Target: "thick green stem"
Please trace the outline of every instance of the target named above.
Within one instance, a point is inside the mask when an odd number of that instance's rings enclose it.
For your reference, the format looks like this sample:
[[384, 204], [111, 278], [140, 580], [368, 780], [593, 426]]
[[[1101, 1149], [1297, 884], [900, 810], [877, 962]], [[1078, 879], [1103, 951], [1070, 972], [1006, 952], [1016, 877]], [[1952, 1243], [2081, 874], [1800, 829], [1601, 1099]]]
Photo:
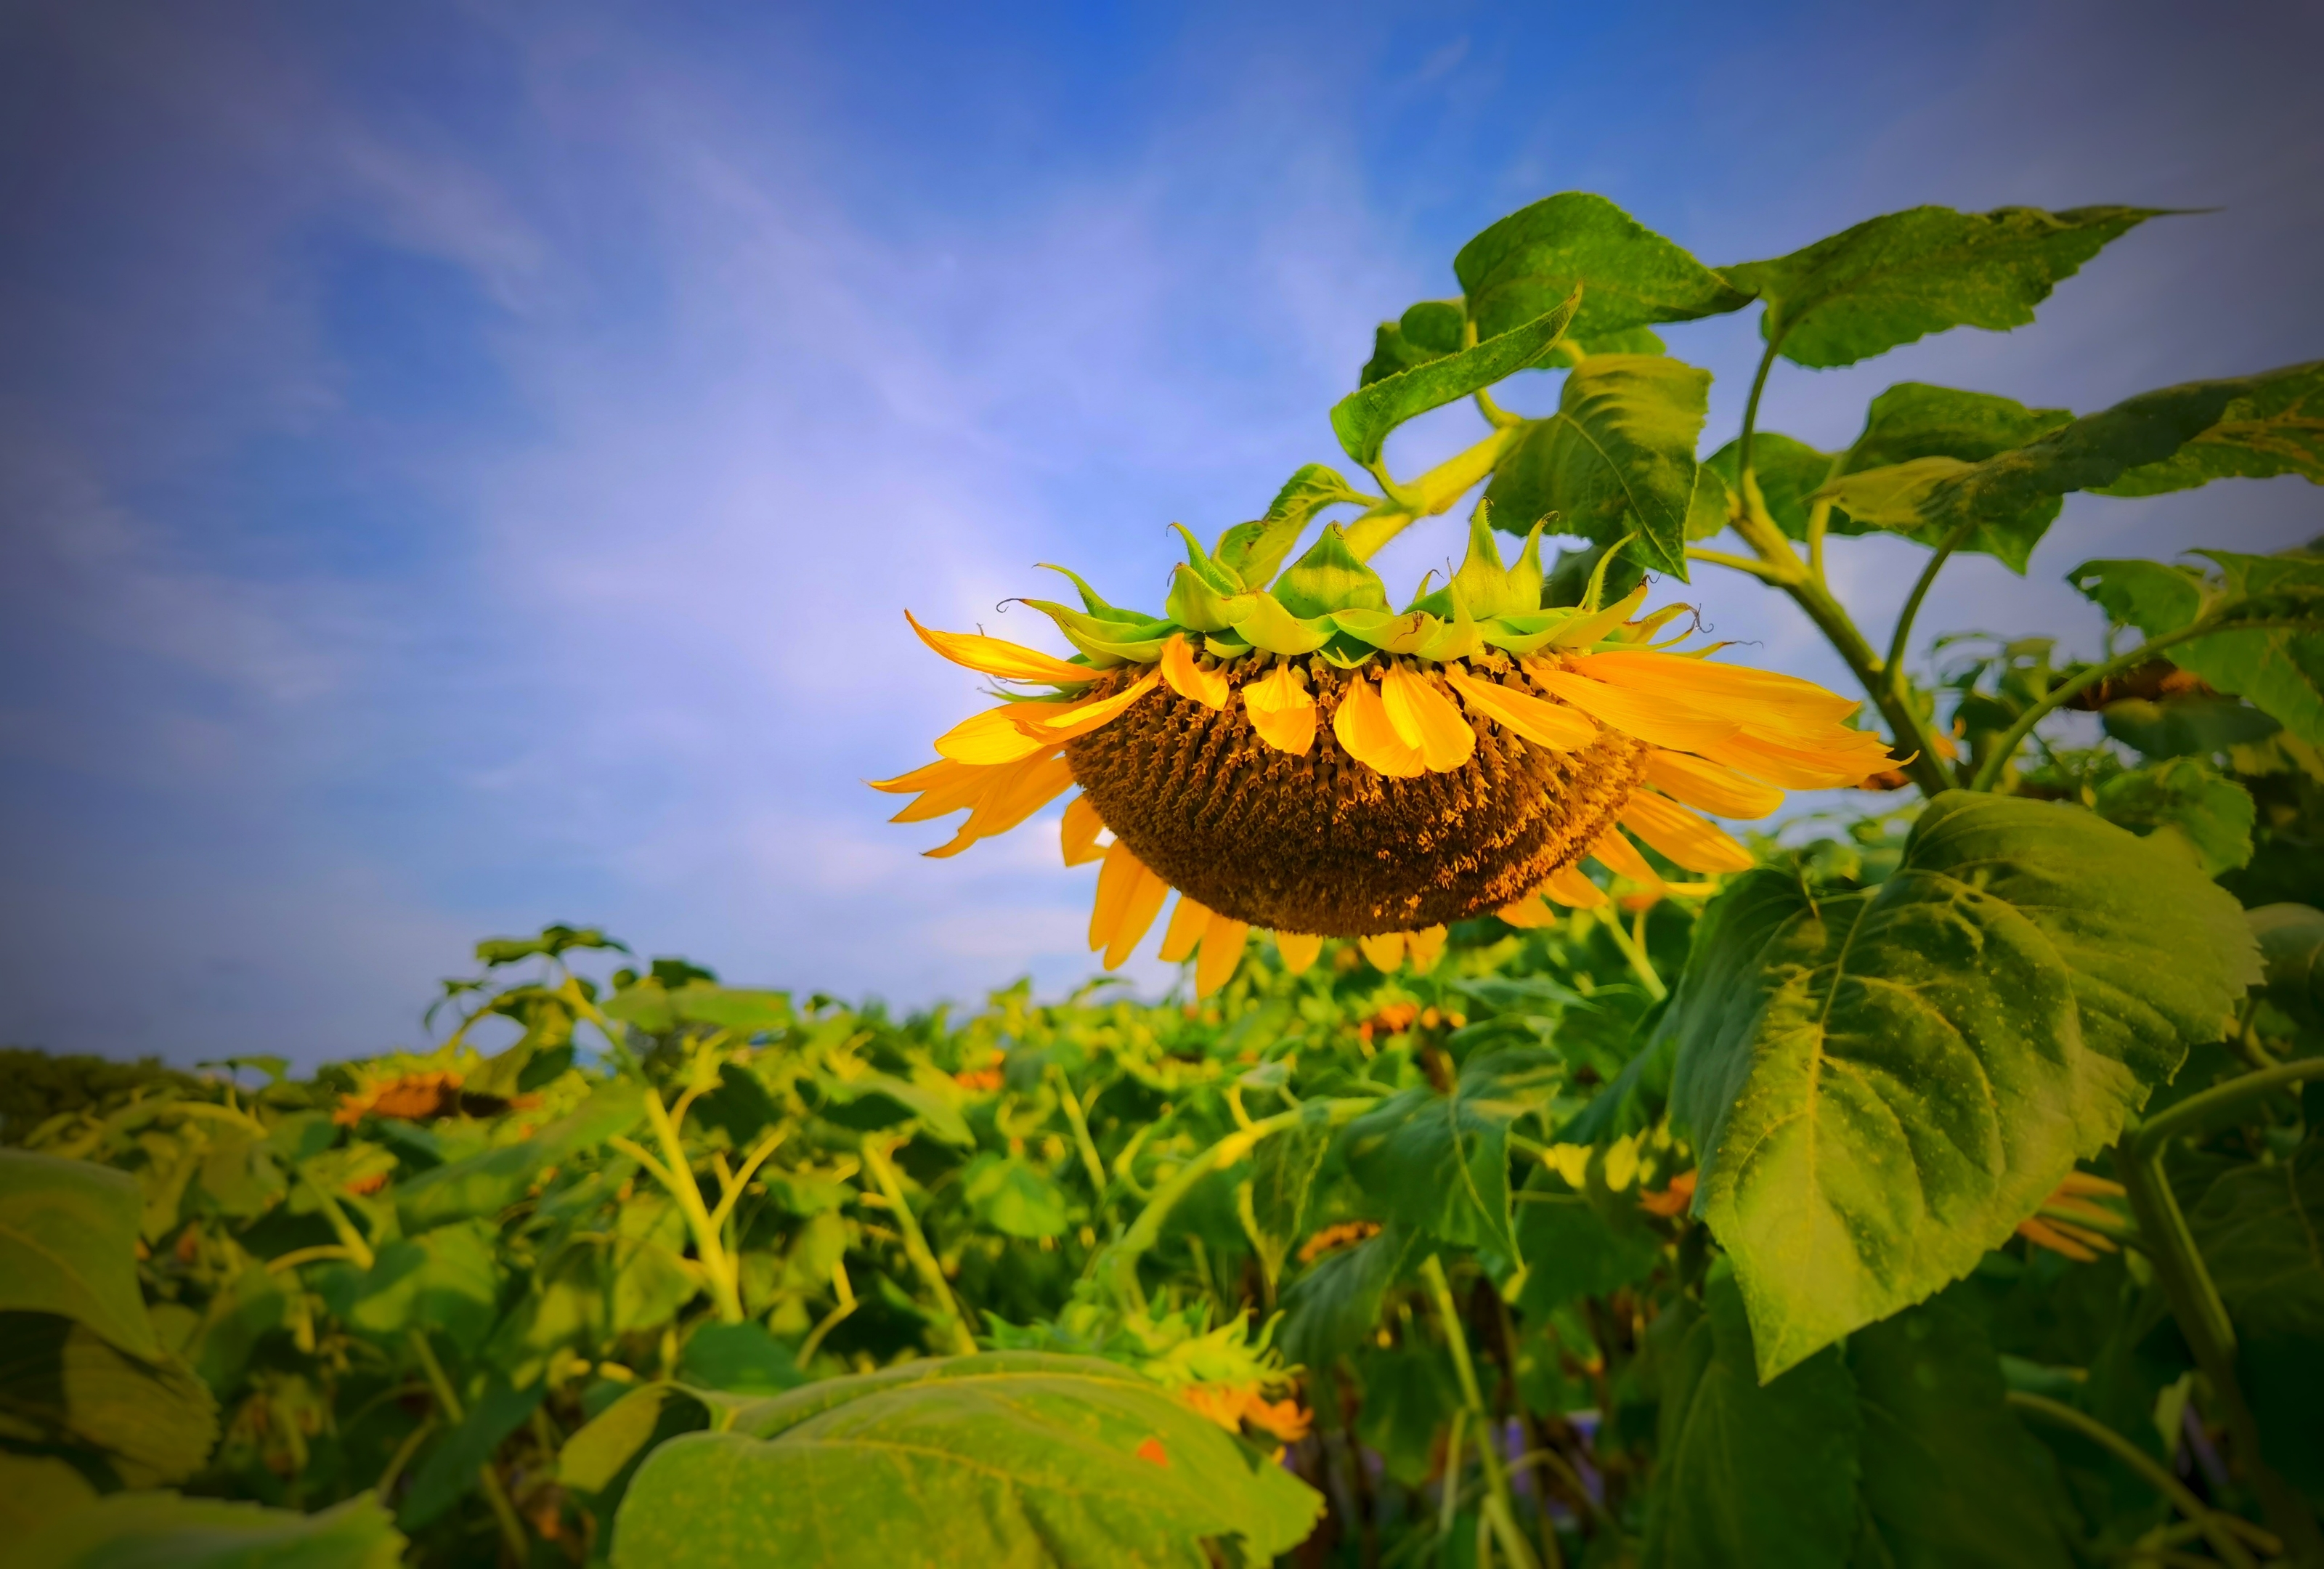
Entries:
[[2242, 1075], [2178, 1103], [2143, 1124], [2132, 1138], [2133, 1148], [2144, 1158], [2158, 1155], [2170, 1139], [2204, 1132], [2220, 1119], [2268, 1093], [2294, 1084], [2324, 1079], [2324, 1057], [2311, 1057], [2273, 1066]]
[[2235, 1569], [2257, 1569], [2248, 1551], [2220, 1517], [2150, 1456], [2111, 1428], [2069, 1406], [2046, 1398], [2012, 1390], [2006, 1397], [2011, 1406], [2070, 1429], [2101, 1446], [2163, 1495], [2190, 1522], [2197, 1526], [2224, 1563]]
[[1484, 1399], [1471, 1354], [1463, 1324], [1439, 1257], [1431, 1253], [1420, 1270], [1439, 1316], [1470, 1417], [1478, 1428], [1478, 1455], [1487, 1488], [1483, 1510], [1511, 1561], [1521, 1569], [1540, 1569], [1540, 1559], [1518, 1525], [1506, 1466], [1500, 1450], [1499, 1431]]
[[2161, 1166], [2159, 1143], [2143, 1148], [2144, 1136], [2132, 1136], [2116, 1147], [2116, 1166], [2166, 1302], [2212, 1391], [2212, 1398], [2229, 1432], [2238, 1463], [2270, 1525], [2290, 1547], [2296, 1561], [2310, 1569], [2324, 1569], [2324, 1536], [2305, 1500], [2264, 1461], [2257, 1426], [2245, 1400], [2237, 1377], [2236, 1338], [2232, 1324]]
[[1065, 1112], [1075, 1141], [1077, 1151], [1093, 1185], [1093, 1204], [1101, 1213], [1110, 1186], [1102, 1158], [1090, 1134], [1084, 1109], [1077, 1095], [1063, 1068], [1052, 1063], [1048, 1069], [1056, 1079], [1062, 1108]]
[[1653, 1001], [1659, 1001], [1667, 994], [1667, 989], [1640, 942], [1624, 928], [1612, 904], [1599, 905], [1596, 912], [1602, 925], [1623, 955], [1631, 970]]
[[899, 1177], [889, 1156], [875, 1136], [866, 1136], [861, 1147], [866, 1168], [872, 1173], [899, 1224], [908, 1258], [936, 1300], [937, 1310], [959, 1354], [973, 1355], [979, 1349], [941, 1268], [905, 1197]]
[[327, 1221], [339, 1239], [349, 1259], [359, 1268], [367, 1271], [374, 1266], [375, 1256], [366, 1239], [349, 1219], [333, 1195], [301, 1166], [299, 1174], [317, 1200]]
[[741, 1324], [745, 1318], [739, 1294], [738, 1270], [723, 1241], [720, 1224], [705, 1205], [676, 1125], [657, 1092], [649, 1086], [643, 1098], [648, 1120], [660, 1148], [661, 1160], [650, 1168], [677, 1201], [696, 1242], [698, 1260], [709, 1284], [715, 1308], [724, 1324]]

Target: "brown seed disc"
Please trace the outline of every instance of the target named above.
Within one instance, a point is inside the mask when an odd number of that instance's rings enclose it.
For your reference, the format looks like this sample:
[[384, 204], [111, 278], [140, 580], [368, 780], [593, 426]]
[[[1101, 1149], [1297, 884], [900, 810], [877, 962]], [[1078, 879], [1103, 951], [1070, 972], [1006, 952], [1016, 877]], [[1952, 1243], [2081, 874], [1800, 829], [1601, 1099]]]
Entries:
[[[1210, 909], [1269, 930], [1352, 937], [1428, 928], [1496, 909], [1535, 890], [1551, 872], [1572, 865], [1608, 827], [1639, 780], [1646, 744], [1611, 729], [1576, 752], [1552, 752], [1472, 714], [1476, 754], [1460, 770], [1405, 780], [1388, 778], [1353, 759], [1339, 743], [1331, 722], [1353, 675], [1315, 660], [1307, 669], [1320, 714], [1314, 746], [1296, 758], [1266, 744], [1250, 725], [1239, 695], [1242, 683], [1266, 672], [1265, 661], [1246, 658], [1224, 668], [1234, 692], [1223, 712], [1183, 697], [1164, 682], [1107, 725], [1066, 744], [1073, 774], [1104, 822], [1156, 874]], [[1110, 693], [1143, 671], [1118, 671], [1093, 690]]]

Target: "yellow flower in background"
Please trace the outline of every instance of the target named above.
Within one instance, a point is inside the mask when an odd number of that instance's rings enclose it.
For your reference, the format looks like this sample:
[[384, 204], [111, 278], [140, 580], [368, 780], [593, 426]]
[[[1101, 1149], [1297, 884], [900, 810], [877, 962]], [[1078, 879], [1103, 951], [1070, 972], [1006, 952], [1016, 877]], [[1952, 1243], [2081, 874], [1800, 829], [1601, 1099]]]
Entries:
[[1088, 940], [1110, 970], [1125, 962], [1176, 893], [1160, 956], [1194, 962], [1199, 996], [1231, 978], [1252, 930], [1270, 931], [1295, 973], [1312, 963], [1324, 937], [1354, 938], [1379, 969], [1434, 964], [1451, 922], [1490, 912], [1523, 928], [1609, 897], [1579, 869], [1588, 860], [1658, 896], [1666, 887], [1636, 845], [1699, 874], [1748, 869], [1749, 852], [1699, 813], [1752, 819], [1774, 812], [1788, 789], [1850, 786], [1891, 765], [1880, 737], [1844, 723], [1858, 705], [1804, 680], [1725, 663], [1653, 639], [1683, 605], [1643, 615], [1644, 586], [1613, 605], [1542, 608], [1537, 526], [1516, 568], [1504, 569], [1481, 511], [1455, 579], [1397, 614], [1336, 525], [1273, 586], [1258, 524], [1230, 531], [1214, 556], [1192, 539], [1162, 619], [1111, 607], [1079, 581], [1084, 609], [1033, 600], [1081, 651], [1071, 661], [992, 637], [913, 628], [938, 654], [1001, 680], [1040, 688], [957, 724], [935, 741], [937, 761], [873, 788], [916, 797], [893, 820], [909, 822], [967, 812], [941, 857], [1015, 827], [1075, 786], [1061, 830], [1065, 863], [1101, 863]]

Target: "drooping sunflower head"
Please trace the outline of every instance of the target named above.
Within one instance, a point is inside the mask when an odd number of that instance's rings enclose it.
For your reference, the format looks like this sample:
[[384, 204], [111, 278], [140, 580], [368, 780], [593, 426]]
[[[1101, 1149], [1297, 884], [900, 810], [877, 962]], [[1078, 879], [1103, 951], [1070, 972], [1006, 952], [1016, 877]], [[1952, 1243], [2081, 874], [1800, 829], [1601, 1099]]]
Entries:
[[1577, 867], [1585, 858], [1652, 889], [1661, 883], [1630, 835], [1681, 867], [1707, 873], [1748, 868], [1748, 852], [1698, 811], [1748, 819], [1773, 812], [1787, 789], [1852, 785], [1890, 765], [1881, 739], [1844, 723], [1857, 704], [1805, 681], [1717, 661], [1655, 639], [1683, 605], [1641, 616], [1644, 586], [1615, 604], [1543, 608], [1538, 527], [1507, 569], [1480, 512], [1464, 565], [1449, 583], [1393, 613], [1381, 583], [1333, 525], [1297, 564], [1273, 577], [1290, 541], [1243, 524], [1208, 552], [1190, 535], [1162, 617], [1112, 607], [1071, 573], [1082, 606], [1033, 599], [1079, 651], [1070, 661], [986, 636], [915, 630], [945, 657], [1027, 689], [937, 737], [938, 761], [874, 788], [917, 795], [895, 821], [969, 813], [941, 856], [1018, 826], [1074, 785], [1062, 831], [1065, 863], [1102, 860], [1090, 938], [1110, 969], [1123, 962], [1177, 891], [1160, 956], [1197, 959], [1197, 990], [1205, 995], [1229, 977], [1251, 928], [1272, 930], [1293, 968], [1305, 968], [1325, 936], [1358, 938], [1377, 965], [1433, 960], [1450, 922], [1491, 911], [1521, 927], [1606, 897]]

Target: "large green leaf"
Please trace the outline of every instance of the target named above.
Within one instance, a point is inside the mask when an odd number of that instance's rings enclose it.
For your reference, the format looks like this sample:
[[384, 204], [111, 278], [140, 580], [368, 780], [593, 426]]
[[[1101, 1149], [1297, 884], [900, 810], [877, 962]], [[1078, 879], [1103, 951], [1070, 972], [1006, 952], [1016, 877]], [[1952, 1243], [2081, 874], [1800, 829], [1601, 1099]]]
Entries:
[[2127, 698], [2108, 704], [2099, 712], [2106, 734], [2151, 759], [2188, 756], [2214, 757], [2234, 747], [2261, 742], [2282, 729], [2281, 724], [2266, 714], [2239, 700], [2200, 694], [2153, 699]]
[[169, 1356], [149, 1361], [129, 1356], [80, 1324], [52, 1314], [0, 1312], [0, 1426], [21, 1438], [66, 1450], [95, 1452], [127, 1487], [148, 1487], [183, 1481], [203, 1464], [217, 1437], [217, 1403], [211, 1393], [180, 1360]]
[[172, 1492], [127, 1492], [111, 1495], [56, 1522], [30, 1541], [17, 1544], [10, 1561], [19, 1569], [393, 1569], [401, 1561], [404, 1541], [372, 1493], [367, 1491], [313, 1515], [244, 1503], [186, 1498]]
[[1286, 1259], [1305, 1232], [1314, 1182], [1333, 1139], [1330, 1103], [1317, 1099], [1303, 1104], [1299, 1121], [1262, 1142], [1252, 1158], [1249, 1227], [1269, 1280], [1278, 1276]]
[[1803, 1569], [1845, 1565], [1858, 1528], [1856, 1486], [1860, 1419], [1853, 1386], [1838, 1351], [1830, 1349], [1765, 1386], [1755, 1377], [1752, 1336], [1734, 1281], [1720, 1270], [1705, 1286], [1705, 1314], [1689, 1329], [1664, 1375], [1655, 1485], [1649, 1500], [1641, 1563], [1645, 1569], [1736, 1569], [1771, 1564]]
[[1264, 1561], [1304, 1540], [1322, 1508], [1321, 1497], [1136, 1372], [1100, 1359], [1012, 1352], [914, 1362], [872, 1374], [825, 1381], [734, 1411], [725, 1430], [687, 1435], [659, 1445], [638, 1470], [617, 1516], [612, 1561], [622, 1569], [769, 1562], [875, 1569], [928, 1559], [939, 1543], [945, 1561], [997, 1566], [1205, 1564], [1201, 1541], [1238, 1538], [1245, 1557]]
[[1636, 533], [1632, 549], [1646, 567], [1685, 577], [1684, 548], [1697, 465], [1693, 455], [1706, 416], [1710, 373], [1662, 355], [1606, 355], [1590, 356], [1567, 375], [1557, 415], [1527, 424], [1502, 457], [1486, 494], [1497, 527], [1523, 535], [1551, 512], [1557, 514], [1554, 531], [1582, 535], [1603, 544]]
[[2313, 364], [2287, 374], [2256, 379], [2248, 392], [2230, 398], [2214, 424], [2186, 442], [2169, 458], [2132, 468], [2103, 488], [2105, 494], [2139, 496], [2191, 488], [2225, 477], [2263, 478], [2295, 473], [2315, 483], [2324, 483], [2324, 364]]
[[1522, 369], [1536, 365], [1562, 337], [1582, 301], [1579, 290], [1532, 319], [1459, 352], [1434, 359], [1368, 384], [1340, 401], [1331, 411], [1331, 423], [1344, 449], [1357, 461], [1368, 465], [1377, 460], [1388, 432], [1418, 415], [1484, 390]]
[[2256, 808], [2249, 791], [2199, 758], [2176, 758], [2127, 771], [2107, 780], [2096, 791], [2095, 809], [2108, 820], [2144, 835], [2158, 833], [2177, 835], [2209, 876], [2247, 864], [2252, 855]]
[[626, 1022], [652, 1034], [664, 1034], [688, 1024], [732, 1030], [746, 1036], [784, 1029], [794, 1020], [788, 994], [779, 991], [731, 988], [696, 978], [669, 988], [651, 976], [622, 990], [601, 1005], [607, 1017]]
[[583, 1105], [569, 1115], [540, 1130], [531, 1139], [438, 1167], [396, 1185], [393, 1194], [398, 1214], [406, 1230], [416, 1232], [471, 1217], [494, 1215], [523, 1197], [539, 1172], [630, 1131], [643, 1117], [643, 1093], [634, 1082], [621, 1078], [599, 1085]]
[[2008, 1410], [1997, 1358], [1971, 1309], [1951, 1292], [1849, 1336], [1845, 1360], [1857, 1389], [1861, 1424], [1860, 1484], [1867, 1541], [1860, 1541], [1851, 1563], [1905, 1569], [1950, 1569], [1972, 1564], [1988, 1569], [2069, 1569], [2073, 1563], [2058, 1524], [2067, 1507], [2052, 1463]]
[[[2324, 361], [2238, 378], [2188, 383], [2139, 394], [2107, 410], [2061, 424], [2025, 442], [1975, 462], [1941, 452], [1849, 473], [1828, 485], [1821, 494], [1861, 522], [1911, 531], [1945, 531], [1962, 521], [1975, 521], [1981, 530], [2022, 531], [2029, 519], [2063, 493], [2105, 488], [2133, 470], [2161, 472], [2173, 454], [2255, 400], [2312, 395], [2324, 384]], [[2197, 466], [2187, 470], [2190, 485], [2221, 476]]]
[[1433, 360], [1462, 350], [1467, 320], [1462, 300], [1425, 300], [1407, 309], [1397, 320], [1380, 323], [1377, 330], [1373, 355], [1360, 372], [1360, 385], [1367, 385]]
[[[2068, 581], [2105, 608], [2110, 616], [2153, 638], [2181, 631], [2207, 614], [2221, 615], [2223, 631], [2177, 644], [2167, 651], [2170, 660], [2223, 692], [2241, 696], [2310, 745], [2324, 744], [2324, 558], [2304, 555], [2269, 557], [2205, 551], [2220, 571], [2214, 581], [2189, 569], [2141, 560], [2099, 560], [2083, 563], [2068, 574]], [[2273, 624], [2236, 629], [2236, 621], [2264, 621]]]
[[[1907, 382], [1887, 389], [1872, 401], [1864, 430], [1831, 470], [1831, 479], [1933, 457], [1976, 464], [2023, 445], [2072, 420], [2070, 410], [2031, 408], [2004, 397]], [[2063, 507], [2061, 496], [2037, 494], [2017, 511], [1983, 514], [1959, 549], [1992, 555], [2022, 575], [2033, 549]], [[1843, 535], [1881, 531], [1883, 525], [1856, 519], [1842, 507], [1835, 507], [1828, 526]], [[1895, 530], [1924, 545], [1937, 545], [1950, 532], [1950, 523], [1923, 521]]]
[[1839, 367], [1960, 325], [2003, 331], [2033, 321], [2034, 307], [2103, 245], [2163, 209], [2100, 206], [2057, 212], [2015, 207], [1973, 215], [1930, 205], [1873, 218], [1784, 257], [1722, 268], [1728, 281], [1766, 302], [1762, 333], [1787, 359], [1812, 367]]
[[1067, 1200], [1062, 1188], [1046, 1170], [1023, 1157], [988, 1152], [977, 1156], [961, 1174], [961, 1193], [981, 1223], [1005, 1235], [1030, 1239], [1061, 1236], [1067, 1227]]
[[538, 1408], [548, 1391], [544, 1383], [524, 1389], [512, 1389], [505, 1381], [494, 1378], [466, 1410], [461, 1421], [429, 1451], [397, 1511], [397, 1524], [407, 1530], [418, 1530], [442, 1515], [478, 1485], [481, 1472], [502, 1443]]
[[1518, 1300], [1527, 1314], [1544, 1314], [1582, 1296], [1600, 1296], [1645, 1280], [1661, 1256], [1662, 1240], [1629, 1204], [1618, 1214], [1608, 1214], [1584, 1194], [1559, 1191], [1539, 1173], [1519, 1195], [1515, 1232], [1527, 1264]]
[[161, 1353], [143, 1306], [135, 1264], [143, 1205], [137, 1183], [126, 1174], [91, 1163], [0, 1148], [0, 1310], [23, 1309], [58, 1314], [79, 1320], [124, 1349], [150, 1358]]
[[1932, 799], [1908, 838], [1898, 870], [1875, 890], [1820, 895], [1785, 870], [1747, 873], [1707, 909], [1669, 1016], [1680, 1038], [1673, 1100], [1702, 1158], [1695, 1208], [1732, 1256], [1769, 1378], [1855, 1329], [1928, 1297], [1973, 1267], [2177, 1069], [2190, 1041], [2214, 1040], [2232, 1001], [2256, 974], [2255, 947], [2234, 902], [2182, 855], [2154, 847], [2078, 807], [1953, 791]]
[[1453, 263], [1480, 338], [1507, 332], [1552, 309], [1580, 287], [1583, 300], [1571, 330], [1596, 351], [1600, 339], [1650, 323], [1681, 321], [1738, 309], [1750, 299], [1671, 241], [1647, 229], [1602, 196], [1566, 191], [1542, 199], [1495, 223], [1462, 246]]
[[[1808, 498], [1831, 476], [1840, 458], [1775, 431], [1757, 431], [1753, 438], [1753, 467], [1768, 514], [1784, 534], [1795, 540], [1804, 540], [1811, 503]], [[1701, 465], [1720, 480], [1730, 494], [1738, 490], [1739, 441], [1729, 441]]]
[[1490, 1246], [1514, 1260], [1519, 1248], [1510, 1225], [1508, 1138], [1514, 1120], [1544, 1105], [1565, 1070], [1562, 1058], [1542, 1048], [1520, 1047], [1471, 1057], [1449, 1094], [1423, 1084], [1401, 1092], [1350, 1122], [1344, 1138], [1348, 1168], [1359, 1183], [1387, 1212], [1450, 1243]]

